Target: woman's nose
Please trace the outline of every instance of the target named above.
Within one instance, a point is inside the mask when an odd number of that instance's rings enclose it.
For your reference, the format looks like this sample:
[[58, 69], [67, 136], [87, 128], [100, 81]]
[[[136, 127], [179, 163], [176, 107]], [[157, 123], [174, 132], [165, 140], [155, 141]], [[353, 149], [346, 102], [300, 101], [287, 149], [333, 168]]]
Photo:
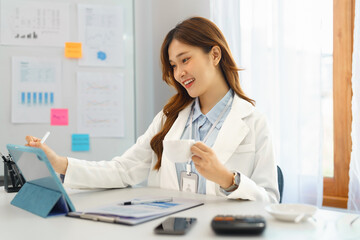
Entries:
[[185, 74], [186, 74], [184, 69], [179, 67], [177, 70], [177, 79], [179, 80], [183, 79], [181, 78], [185, 76]]

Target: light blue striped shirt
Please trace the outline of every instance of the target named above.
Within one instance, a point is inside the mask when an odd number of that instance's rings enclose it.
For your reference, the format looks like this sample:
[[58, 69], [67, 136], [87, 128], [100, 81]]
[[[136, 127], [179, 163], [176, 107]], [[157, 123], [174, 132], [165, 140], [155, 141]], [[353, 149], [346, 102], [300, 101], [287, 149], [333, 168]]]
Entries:
[[[198, 98], [195, 99], [192, 126], [192, 132], [190, 138], [189, 127], [190, 121], [191, 111], [183, 132], [181, 139], [193, 139], [196, 141], [203, 141], [203, 140], [219, 116], [226, 106], [229, 100], [233, 101], [234, 92], [231, 88], [224, 97], [205, 115], [201, 112], [199, 100]], [[232, 106], [230, 105], [210, 135], [205, 143], [207, 146], [212, 147], [214, 144], [218, 134]], [[198, 193], [202, 194], [206, 194], [206, 179], [198, 173], [192, 161], [191, 164], [191, 171], [199, 175], [198, 189]], [[178, 180], [179, 184], [181, 180], [181, 172], [186, 171], [186, 163], [176, 163], [176, 168]]]

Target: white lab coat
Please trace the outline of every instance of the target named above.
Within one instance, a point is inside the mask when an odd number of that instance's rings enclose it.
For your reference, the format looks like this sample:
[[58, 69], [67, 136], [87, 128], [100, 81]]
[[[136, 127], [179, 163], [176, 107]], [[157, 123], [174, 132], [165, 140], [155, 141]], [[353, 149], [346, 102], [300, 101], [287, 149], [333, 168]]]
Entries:
[[[220, 130], [212, 148], [221, 162], [230, 170], [237, 171], [241, 174], [241, 181], [238, 188], [226, 197], [233, 199], [241, 199], [262, 201], [275, 203], [279, 201], [276, 164], [274, 160], [273, 148], [267, 124], [264, 116], [258, 113], [252, 105], [235, 94], [231, 109]], [[148, 185], [162, 188], [179, 190], [179, 185], [177, 177], [175, 164], [163, 156], [160, 170], [152, 170], [157, 161], [157, 157], [150, 147], [150, 142], [154, 135], [158, 133], [164, 121], [164, 115], [160, 111], [144, 134], [138, 138], [136, 143], [121, 156], [116, 157], [109, 161], [87, 161], [69, 158], [64, 184], [68, 187], [79, 188], [120, 188], [138, 184], [147, 179]], [[180, 139], [191, 110], [191, 103], [185, 109], [180, 112], [177, 119], [165, 137], [166, 141]], [[226, 196], [220, 190], [219, 184], [206, 180], [206, 194]]]

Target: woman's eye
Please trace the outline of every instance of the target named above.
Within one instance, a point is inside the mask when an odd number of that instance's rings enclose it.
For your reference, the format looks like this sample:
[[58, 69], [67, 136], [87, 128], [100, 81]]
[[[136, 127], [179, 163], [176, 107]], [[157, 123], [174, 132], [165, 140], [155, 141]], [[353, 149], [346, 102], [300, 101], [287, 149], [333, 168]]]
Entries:
[[191, 58], [185, 58], [184, 60], [183, 58], [183, 63], [185, 63]]
[[173, 69], [177, 66], [175, 65], [174, 65], [169, 66]]

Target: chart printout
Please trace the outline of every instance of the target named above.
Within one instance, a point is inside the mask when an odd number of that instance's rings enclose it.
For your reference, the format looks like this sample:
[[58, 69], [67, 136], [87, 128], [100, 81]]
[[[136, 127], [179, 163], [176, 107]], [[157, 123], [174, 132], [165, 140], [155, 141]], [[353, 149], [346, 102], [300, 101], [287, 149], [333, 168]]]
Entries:
[[82, 44], [83, 56], [79, 61], [79, 65], [86, 66], [120, 67], [125, 66], [124, 45], [124, 38], [126, 37], [124, 33], [124, 17], [123, 8], [120, 6], [115, 6], [90, 5], [78, 4], [78, 24], [79, 40]]
[[24, 57], [12, 57], [12, 123], [50, 123], [50, 109], [60, 107], [62, 102], [61, 91], [61, 60], [57, 58], [46, 58]]
[[122, 73], [83, 72], [77, 72], [78, 100], [78, 133], [87, 133], [92, 137], [124, 137], [124, 90], [124, 77]]
[[31, 1], [1, 0], [0, 11], [1, 43], [7, 45], [38, 46], [44, 46], [63, 47], [65, 42], [69, 41], [69, 3], [42, 2]]

